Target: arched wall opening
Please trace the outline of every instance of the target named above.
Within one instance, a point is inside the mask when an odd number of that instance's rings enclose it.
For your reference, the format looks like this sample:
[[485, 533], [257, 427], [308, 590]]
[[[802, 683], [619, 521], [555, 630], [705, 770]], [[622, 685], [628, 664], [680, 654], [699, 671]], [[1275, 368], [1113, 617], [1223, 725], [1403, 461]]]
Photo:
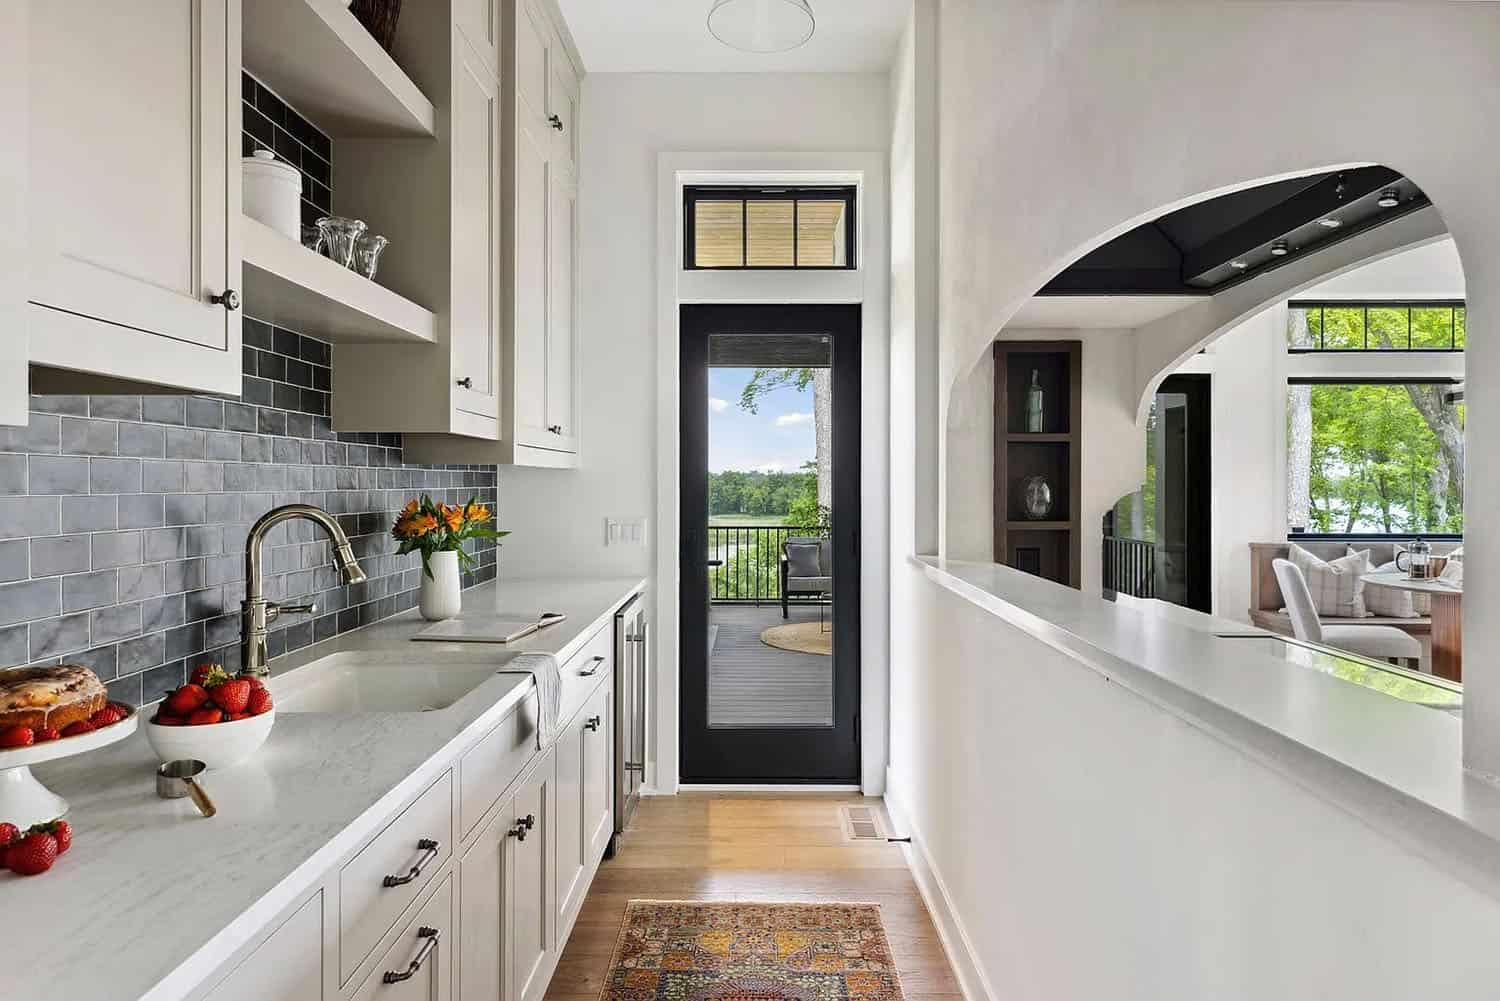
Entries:
[[[1249, 456], [1262, 466], [1251, 475], [1236, 461], [1215, 461], [1217, 526], [1239, 523], [1256, 538], [1232, 539], [1217, 529], [1212, 538], [1211, 607], [1217, 613], [1244, 620], [1248, 610], [1249, 542], [1286, 538], [1285, 510], [1279, 493], [1285, 477], [1284, 408], [1271, 410], [1268, 392], [1284, 392], [1286, 369], [1267, 330], [1284, 317], [1287, 300], [1338, 276], [1356, 273], [1383, 260], [1441, 241], [1453, 246], [1438, 208], [1428, 205], [1304, 252], [1212, 295], [1194, 299], [1168, 296], [1034, 297], [1014, 310], [992, 341], [1076, 340], [1082, 343], [1082, 461], [1078, 482], [1071, 484], [1071, 504], [1078, 506], [1080, 585], [1087, 593], [1101, 592], [1104, 517], [1121, 497], [1141, 488], [1145, 469], [1146, 422], [1157, 386], [1174, 371], [1208, 372], [1213, 359], [1201, 353], [1231, 333], [1259, 323], [1254, 372], [1243, 350], [1219, 378], [1226, 388], [1215, 410], [1226, 424], [1233, 409], [1252, 401], [1260, 408], [1255, 415], [1237, 414], [1235, 431], [1255, 446], [1224, 447], [1235, 440], [1223, 433], [1214, 436], [1220, 454]], [[994, 358], [989, 343], [953, 386], [947, 407], [944, 554], [952, 559], [1007, 562], [997, 550], [996, 503], [1005, 503], [1011, 486], [995, 482]], [[1076, 256], [1053, 268], [1039, 288], [1065, 272], [1071, 264], [1127, 232], [1176, 211], [1238, 192], [1343, 168], [1320, 167], [1222, 186], [1133, 217], [1078, 245]], [[1269, 391], [1253, 394], [1254, 379], [1268, 380]], [[1391, 295], [1412, 297], [1415, 289], [1396, 290]]]

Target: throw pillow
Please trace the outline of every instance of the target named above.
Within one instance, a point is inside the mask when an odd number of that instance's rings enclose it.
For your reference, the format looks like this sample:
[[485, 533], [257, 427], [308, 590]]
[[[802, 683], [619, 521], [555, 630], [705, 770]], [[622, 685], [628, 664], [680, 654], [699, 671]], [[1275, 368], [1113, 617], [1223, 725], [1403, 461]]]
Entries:
[[788, 574], [792, 577], [815, 577], [822, 576], [819, 565], [819, 555], [820, 547], [818, 543], [787, 543], [786, 548], [788, 563]]
[[[1363, 593], [1366, 609], [1371, 615], [1394, 618], [1415, 618], [1427, 613], [1417, 611], [1415, 599], [1420, 597], [1425, 601], [1426, 597], [1401, 589], [1376, 585], [1366, 587]], [[1396, 572], [1394, 562], [1376, 568], [1371, 563], [1369, 550], [1358, 553], [1365, 558], [1365, 572]], [[1351, 546], [1347, 551], [1352, 556], [1356, 552]]]
[[1364, 585], [1362, 574], [1366, 572], [1367, 560], [1363, 553], [1342, 557], [1332, 561], [1325, 561], [1296, 544], [1291, 544], [1289, 559], [1302, 572], [1312, 596], [1318, 615], [1341, 618], [1362, 618], [1368, 616], [1364, 598]]

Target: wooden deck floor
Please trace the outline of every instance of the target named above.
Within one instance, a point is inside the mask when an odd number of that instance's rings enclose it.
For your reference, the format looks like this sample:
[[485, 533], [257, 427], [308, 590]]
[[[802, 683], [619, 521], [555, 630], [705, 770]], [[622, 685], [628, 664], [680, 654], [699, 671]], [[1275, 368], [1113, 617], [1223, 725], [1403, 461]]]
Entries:
[[833, 658], [776, 649], [759, 641], [762, 630], [786, 622], [818, 621], [819, 611], [816, 606], [791, 606], [788, 619], [782, 620], [779, 604], [768, 603], [762, 606], [718, 604], [710, 606], [711, 645], [709, 660], [709, 721], [711, 726], [736, 727], [779, 726], [831, 726], [833, 717]]
[[845, 842], [837, 811], [840, 803], [880, 804], [864, 797], [802, 794], [781, 797], [722, 794], [687, 794], [644, 799], [615, 859], [603, 862], [548, 990], [547, 1001], [597, 1001], [621, 927], [626, 904], [631, 899], [878, 902], [907, 1001], [962, 1001], [962, 996], [935, 929], [897, 845]]

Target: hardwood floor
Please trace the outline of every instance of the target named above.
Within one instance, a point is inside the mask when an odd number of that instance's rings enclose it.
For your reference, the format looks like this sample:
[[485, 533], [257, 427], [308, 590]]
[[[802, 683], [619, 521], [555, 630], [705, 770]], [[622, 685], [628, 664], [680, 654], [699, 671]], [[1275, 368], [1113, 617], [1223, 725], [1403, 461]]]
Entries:
[[550, 985], [546, 1001], [597, 1001], [630, 899], [679, 899], [736, 901], [817, 900], [879, 903], [905, 996], [910, 1001], [962, 1001], [957, 982], [899, 847], [890, 844], [845, 841], [837, 809], [842, 803], [880, 804], [856, 795], [800, 795], [688, 794], [644, 799], [616, 857], [602, 863]]

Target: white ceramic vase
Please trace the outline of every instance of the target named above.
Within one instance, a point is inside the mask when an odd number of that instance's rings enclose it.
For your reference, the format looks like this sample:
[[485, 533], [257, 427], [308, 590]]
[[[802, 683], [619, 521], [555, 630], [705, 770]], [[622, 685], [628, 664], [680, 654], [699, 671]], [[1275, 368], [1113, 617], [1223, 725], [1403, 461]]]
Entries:
[[458, 615], [461, 609], [461, 592], [458, 553], [454, 551], [441, 551], [432, 554], [428, 562], [433, 576], [422, 575], [419, 596], [419, 610], [424, 619], [431, 621], [439, 621], [452, 618]]

